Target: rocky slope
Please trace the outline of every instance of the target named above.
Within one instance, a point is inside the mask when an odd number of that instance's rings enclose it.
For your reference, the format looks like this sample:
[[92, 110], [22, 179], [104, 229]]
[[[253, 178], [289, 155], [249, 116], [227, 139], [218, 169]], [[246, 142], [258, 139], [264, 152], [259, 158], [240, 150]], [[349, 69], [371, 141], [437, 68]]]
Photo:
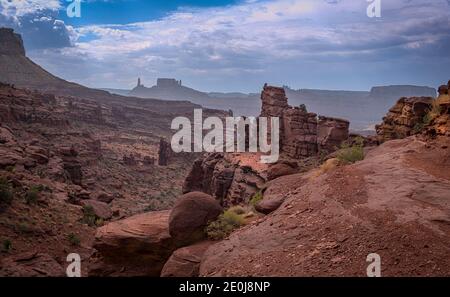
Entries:
[[271, 182], [268, 189], [275, 186], [277, 195], [285, 197], [285, 201], [277, 211], [232, 234], [229, 238], [212, 246], [207, 251], [200, 266], [200, 275], [207, 276], [365, 276], [367, 264], [366, 258], [369, 253], [379, 253], [382, 260], [382, 272], [383, 276], [450, 275], [449, 263], [450, 245], [450, 176], [448, 170], [450, 163], [449, 139], [445, 137], [428, 142], [416, 137], [388, 142], [370, 151], [364, 160], [353, 165], [337, 168], [319, 176], [310, 173], [285, 176]]
[[439, 87], [439, 98], [403, 98], [391, 109], [378, 129], [380, 146], [365, 147], [365, 159], [350, 165], [344, 165], [331, 159], [318, 168], [304, 173], [283, 176], [267, 183], [263, 192], [263, 199], [256, 208], [271, 214], [261, 218], [240, 229], [224, 240], [208, 248], [201, 261], [200, 275], [205, 276], [366, 276], [368, 254], [376, 253], [381, 256], [383, 276], [450, 276], [449, 262], [450, 224], [450, 125], [448, 91], [450, 84]]

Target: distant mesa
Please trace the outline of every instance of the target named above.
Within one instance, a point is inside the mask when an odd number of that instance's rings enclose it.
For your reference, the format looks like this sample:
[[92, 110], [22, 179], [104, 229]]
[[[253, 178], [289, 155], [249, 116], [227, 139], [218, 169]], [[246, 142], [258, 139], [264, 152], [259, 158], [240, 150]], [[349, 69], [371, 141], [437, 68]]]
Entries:
[[9, 28], [0, 28], [0, 55], [19, 55], [23, 56], [25, 55], [25, 51], [22, 38], [19, 34], [14, 33], [14, 30]]

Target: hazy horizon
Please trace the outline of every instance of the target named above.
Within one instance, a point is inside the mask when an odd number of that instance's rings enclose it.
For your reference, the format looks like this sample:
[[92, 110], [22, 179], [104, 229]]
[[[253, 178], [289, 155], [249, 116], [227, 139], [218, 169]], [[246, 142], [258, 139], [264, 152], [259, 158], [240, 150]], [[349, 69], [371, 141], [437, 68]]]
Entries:
[[264, 83], [289, 86], [294, 89], [314, 89], [368, 91], [372, 86], [397, 85], [416, 85], [437, 88], [448, 75], [450, 67], [450, 29], [448, 0], [405, 0], [381, 1], [381, 18], [369, 18], [366, 13], [368, 1], [332, 0], [241, 0], [237, 1], [225, 0], [206, 1], [200, 0], [154, 1], [128, 0], [102, 1], [92, 0], [81, 3], [81, 18], [69, 18], [65, 10], [69, 2], [56, 0], [44, 1], [38, 0], [12, 1], [0, 0], [0, 26], [12, 27], [23, 36], [28, 56], [49, 71], [62, 78], [95, 88], [132, 89], [140, 76], [146, 86], [152, 86], [158, 77], [171, 77], [182, 80], [184, 85], [206, 92], [237, 92], [250, 93], [259, 92]]

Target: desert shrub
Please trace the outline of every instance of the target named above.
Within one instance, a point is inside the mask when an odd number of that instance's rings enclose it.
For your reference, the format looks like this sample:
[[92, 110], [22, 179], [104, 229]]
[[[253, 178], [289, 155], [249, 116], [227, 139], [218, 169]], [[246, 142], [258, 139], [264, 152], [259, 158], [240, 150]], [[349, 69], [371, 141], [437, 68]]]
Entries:
[[244, 207], [240, 206], [234, 206], [232, 207], [227, 211], [229, 211], [235, 213], [238, 215], [242, 215], [246, 213], [246, 209], [245, 211]]
[[441, 108], [436, 100], [434, 100], [431, 107], [423, 117], [420, 122], [416, 123], [413, 128], [412, 133], [415, 134], [420, 133], [425, 127], [430, 125], [441, 113], [442, 109]]
[[97, 218], [95, 221], [95, 225], [98, 227], [100, 227], [104, 225], [104, 220], [101, 218]]
[[26, 203], [30, 205], [32, 204], [36, 204], [39, 197], [39, 195], [42, 190], [41, 186], [33, 186], [27, 191], [25, 195], [25, 199]]
[[13, 199], [13, 193], [10, 185], [6, 179], [4, 178], [0, 178], [0, 205], [10, 205]]
[[425, 125], [423, 122], [419, 122], [415, 124], [412, 130], [413, 135], [414, 134], [417, 134], [421, 132], [424, 129]]
[[258, 203], [263, 199], [263, 196], [261, 191], [258, 191], [250, 200], [250, 204], [251, 206], [255, 206]]
[[322, 175], [334, 169], [339, 165], [340, 161], [336, 158], [326, 160], [323, 164], [321, 164], [319, 168], [317, 168], [312, 176], [314, 178]]
[[96, 225], [97, 217], [93, 208], [91, 205], [84, 205], [83, 208], [83, 215], [82, 222], [92, 227]]
[[364, 147], [364, 142], [363, 138], [359, 137], [355, 139], [355, 143], [351, 146], [348, 142], [344, 142], [341, 146], [340, 150], [337, 153], [337, 159], [338, 159], [340, 163], [347, 164], [351, 164], [364, 159], [364, 152], [363, 145]]
[[218, 219], [208, 224], [205, 231], [209, 239], [216, 240], [220, 240], [224, 238], [230, 234], [236, 229], [243, 225], [245, 220], [243, 216], [238, 214], [233, 210], [228, 210], [218, 217]]
[[9, 252], [12, 248], [12, 242], [9, 240], [7, 239], [2, 241], [2, 250], [5, 252]]
[[225, 220], [225, 222], [235, 227], [239, 227], [240, 226], [244, 223], [244, 219], [242, 215], [243, 214], [238, 214], [232, 210], [228, 210], [224, 212], [223, 216], [223, 220]]
[[244, 174], [249, 174], [255, 171], [251, 168], [253, 167], [247, 166], [242, 166], [241, 169], [242, 170]]
[[81, 241], [79, 237], [75, 234], [74, 233], [70, 233], [68, 236], [68, 240], [72, 246], [80, 246]]

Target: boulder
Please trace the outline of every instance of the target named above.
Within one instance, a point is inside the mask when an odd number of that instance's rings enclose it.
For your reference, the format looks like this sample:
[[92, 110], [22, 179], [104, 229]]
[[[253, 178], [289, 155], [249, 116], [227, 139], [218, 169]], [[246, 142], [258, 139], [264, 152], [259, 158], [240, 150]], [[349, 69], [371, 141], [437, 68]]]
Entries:
[[210, 241], [205, 241], [196, 244], [178, 249], [174, 252], [164, 266], [161, 273], [160, 277], [198, 277], [200, 264], [204, 253], [205, 253], [209, 246], [214, 243]]
[[280, 196], [276, 197], [272, 197], [267, 199], [264, 199], [255, 205], [255, 210], [259, 212], [264, 214], [268, 214], [276, 210], [281, 206], [285, 199], [284, 197]]
[[294, 162], [279, 162], [268, 167], [267, 176], [268, 181], [273, 180], [277, 178], [282, 176], [294, 174], [298, 172], [298, 164]]
[[96, 197], [95, 199], [101, 202], [109, 204], [110, 203], [114, 200], [115, 197], [112, 195], [105, 192], [100, 191], [100, 192], [95, 193], [94, 196]]
[[5, 277], [61, 277], [65, 276], [65, 272], [62, 266], [53, 258], [49, 255], [44, 253], [27, 252], [22, 254], [11, 256], [3, 259], [0, 264], [0, 276]]
[[169, 232], [178, 246], [182, 246], [190, 244], [205, 238], [205, 234], [204, 229], [210, 221], [215, 220], [222, 212], [222, 208], [218, 202], [211, 196], [207, 194], [199, 192], [192, 192], [183, 195], [178, 198], [171, 212], [169, 222]]
[[97, 251], [89, 272], [89, 276], [159, 276], [162, 268], [172, 253], [176, 248], [174, 242], [169, 233], [168, 223], [170, 211], [159, 211], [141, 214], [122, 220], [110, 223], [98, 229], [97, 230], [93, 246]]
[[99, 218], [106, 220], [110, 219], [112, 217], [112, 213], [111, 209], [108, 204], [105, 203], [100, 201], [92, 200], [83, 200], [80, 202], [82, 206], [88, 206], [92, 207], [94, 214]]

